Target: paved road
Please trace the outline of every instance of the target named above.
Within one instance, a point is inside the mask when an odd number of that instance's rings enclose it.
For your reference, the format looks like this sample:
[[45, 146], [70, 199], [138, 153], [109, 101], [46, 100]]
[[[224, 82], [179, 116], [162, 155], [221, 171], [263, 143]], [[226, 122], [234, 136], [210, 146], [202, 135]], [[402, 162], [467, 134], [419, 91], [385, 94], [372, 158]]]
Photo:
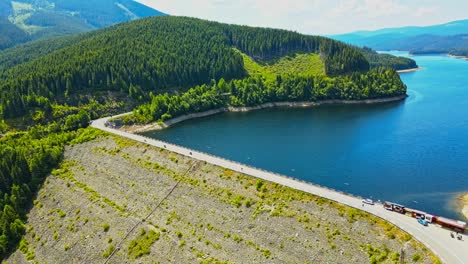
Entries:
[[347, 194], [308, 183], [270, 172], [255, 168], [242, 164], [176, 145], [134, 134], [129, 133], [106, 127], [105, 124], [110, 118], [103, 118], [92, 122], [91, 126], [107, 132], [171, 151], [183, 155], [242, 173], [258, 178], [273, 182], [335, 201], [345, 205], [363, 210], [389, 221], [410, 234], [415, 238], [423, 243], [441, 259], [444, 263], [451, 264], [457, 264], [468, 263], [468, 236], [464, 234], [462, 242], [450, 237], [450, 231], [432, 224], [427, 227], [422, 226], [413, 218], [398, 213], [385, 210], [382, 206], [378, 204], [373, 206], [369, 205], [362, 206], [361, 199]]

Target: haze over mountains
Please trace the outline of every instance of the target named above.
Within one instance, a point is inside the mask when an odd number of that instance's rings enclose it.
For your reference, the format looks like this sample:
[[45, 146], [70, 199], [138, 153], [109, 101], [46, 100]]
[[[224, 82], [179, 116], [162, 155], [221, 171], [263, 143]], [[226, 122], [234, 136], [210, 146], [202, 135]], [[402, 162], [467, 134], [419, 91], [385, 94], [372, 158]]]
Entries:
[[391, 28], [374, 31], [360, 31], [341, 35], [333, 36], [334, 39], [359, 46], [366, 46], [376, 50], [407, 50], [416, 53], [456, 53], [459, 51], [468, 50], [468, 20], [460, 20], [438, 25], [423, 27], [413, 27]]
[[107, 0], [91, 1], [69, 0], [22, 0], [18, 1], [2, 0], [0, 3], [0, 50], [14, 46], [18, 44], [34, 40], [73, 34], [92, 30], [105, 27], [119, 23], [144, 17], [166, 15], [160, 12], [132, 0]]

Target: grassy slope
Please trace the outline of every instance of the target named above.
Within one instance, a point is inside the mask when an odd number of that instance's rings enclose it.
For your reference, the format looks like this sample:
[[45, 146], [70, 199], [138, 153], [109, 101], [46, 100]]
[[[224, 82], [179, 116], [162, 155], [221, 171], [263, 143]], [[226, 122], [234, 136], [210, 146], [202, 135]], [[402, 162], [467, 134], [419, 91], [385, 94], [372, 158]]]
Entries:
[[[44, 263], [68, 262], [73, 263], [102, 263], [112, 250], [116, 248], [128, 230], [148, 215], [175, 184], [178, 179], [182, 181], [171, 195], [145, 222], [141, 222], [120, 246], [121, 250], [112, 257], [111, 263], [135, 262], [146, 263], [153, 261], [164, 263], [214, 263], [221, 261], [244, 263], [303, 263], [309, 261], [320, 263], [362, 263], [377, 260], [381, 263], [393, 263], [401, 247], [405, 247], [406, 263], [414, 263], [413, 259], [419, 259], [418, 263], [431, 263], [433, 256], [409, 236], [390, 224], [357, 210], [340, 205], [325, 199], [259, 180], [208, 164], [198, 163], [194, 160], [163, 150], [113, 136], [106, 136], [91, 142], [69, 147], [65, 153], [63, 165], [49, 177], [41, 191], [29, 216], [28, 231], [18, 250], [8, 259], [8, 263], [23, 263], [28, 259]], [[196, 163], [188, 175], [184, 173]]]
[[295, 74], [307, 76], [320, 75], [325, 75], [325, 66], [318, 54], [295, 54], [291, 56], [286, 56], [279, 58], [279, 59], [268, 64], [261, 65], [245, 54], [241, 54], [244, 60], [244, 66], [246, 70], [249, 75], [261, 75], [268, 79], [273, 79], [279, 74]]

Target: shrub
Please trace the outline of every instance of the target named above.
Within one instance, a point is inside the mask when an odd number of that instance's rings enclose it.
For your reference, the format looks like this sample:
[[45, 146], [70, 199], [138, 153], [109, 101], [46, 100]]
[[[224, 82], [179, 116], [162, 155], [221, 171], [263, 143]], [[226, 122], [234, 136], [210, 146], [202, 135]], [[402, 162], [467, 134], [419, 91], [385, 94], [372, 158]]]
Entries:
[[417, 262], [419, 262], [422, 258], [420, 254], [418, 253], [414, 254], [412, 257], [412, 261]]
[[103, 227], [103, 231], [106, 232], [108, 232], [110, 228], [110, 227], [109, 223], [105, 222], [107, 223], [104, 223], [102, 227]]
[[237, 235], [234, 235], [233, 238], [234, 241], [238, 243], [240, 243], [243, 239]]
[[114, 253], [115, 247], [114, 245], [109, 245], [106, 251], [104, 251], [102, 255], [104, 258], [108, 258], [112, 253], [113, 251]]
[[179, 247], [183, 247], [186, 243], [185, 240], [181, 240], [179, 244]]
[[252, 200], [249, 198], [247, 200], [246, 198], [244, 205], [246, 206], [244, 207], [250, 208], [252, 204]]
[[59, 209], [58, 214], [60, 218], [64, 218], [66, 215], [66, 213], [61, 210], [60, 211]]
[[256, 183], [256, 189], [257, 191], [261, 191], [263, 186], [264, 186], [264, 182], [261, 180], [257, 180]]
[[135, 259], [140, 257], [144, 255], [147, 255], [151, 253], [150, 248], [160, 237], [160, 233], [152, 230], [151, 229], [148, 233], [145, 229], [141, 229], [141, 230], [137, 238], [133, 240], [129, 243], [128, 250], [128, 256], [133, 258]]

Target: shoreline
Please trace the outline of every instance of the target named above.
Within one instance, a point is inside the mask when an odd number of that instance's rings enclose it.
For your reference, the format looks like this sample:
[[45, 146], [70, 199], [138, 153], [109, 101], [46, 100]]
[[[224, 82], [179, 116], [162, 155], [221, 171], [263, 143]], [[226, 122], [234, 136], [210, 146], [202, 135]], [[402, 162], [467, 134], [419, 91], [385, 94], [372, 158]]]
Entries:
[[424, 69], [419, 67], [418, 68], [414, 68], [403, 70], [401, 70], [395, 71], [400, 74], [401, 73], [405, 73], [414, 72]]
[[448, 54], [447, 56], [451, 58], [460, 59], [468, 61], [468, 56], [460, 56]]
[[456, 199], [457, 205], [458, 208], [460, 213], [466, 218], [464, 219], [468, 219], [468, 192], [466, 192], [458, 195]]
[[141, 133], [169, 128], [171, 126], [188, 120], [200, 118], [214, 115], [227, 112], [247, 112], [264, 109], [277, 107], [298, 108], [308, 108], [323, 105], [331, 105], [335, 104], [339, 105], [356, 104], [374, 104], [401, 101], [407, 98], [409, 95], [404, 95], [386, 98], [358, 100], [327, 100], [316, 102], [279, 102], [265, 103], [257, 106], [247, 107], [226, 107], [195, 113], [188, 114], [173, 118], [163, 122], [155, 122], [145, 125], [140, 125], [124, 126], [118, 129], [130, 133]]

